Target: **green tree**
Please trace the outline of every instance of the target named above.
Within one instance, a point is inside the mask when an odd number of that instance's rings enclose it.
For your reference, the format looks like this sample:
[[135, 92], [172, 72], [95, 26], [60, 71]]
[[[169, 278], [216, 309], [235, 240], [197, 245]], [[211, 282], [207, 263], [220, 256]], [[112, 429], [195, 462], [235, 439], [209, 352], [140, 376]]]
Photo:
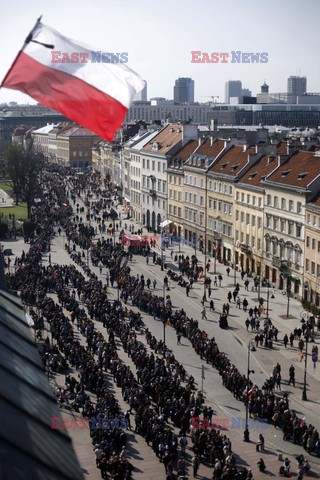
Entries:
[[13, 184], [13, 191], [16, 197], [16, 204], [18, 204], [20, 199], [26, 201], [28, 210], [28, 215], [30, 218], [31, 208], [31, 204], [39, 190], [39, 175], [43, 168], [45, 163], [44, 157], [41, 153], [35, 152], [32, 149], [26, 150], [21, 146], [17, 144], [11, 144], [4, 153], [4, 167]]
[[16, 198], [16, 204], [17, 206], [22, 196], [23, 172], [23, 168], [24, 150], [20, 145], [16, 144], [11, 144], [5, 151], [3, 156], [4, 162], [2, 166], [3, 173], [7, 174], [10, 178], [12, 182], [13, 186], [13, 192]]

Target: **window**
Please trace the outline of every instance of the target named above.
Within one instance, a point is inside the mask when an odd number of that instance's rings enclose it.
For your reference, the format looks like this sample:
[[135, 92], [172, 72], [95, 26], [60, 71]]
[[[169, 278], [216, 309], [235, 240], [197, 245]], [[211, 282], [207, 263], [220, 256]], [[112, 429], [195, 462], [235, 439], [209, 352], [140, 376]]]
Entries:
[[274, 218], [273, 221], [273, 226], [274, 230], [278, 230], [278, 218]]
[[156, 161], [152, 160], [152, 171], [156, 170], [155, 169], [155, 162]]
[[246, 214], [246, 224], [249, 225], [250, 223], [250, 214]]
[[219, 183], [219, 192], [222, 192], [222, 185], [223, 184]]
[[252, 247], [255, 247], [255, 238], [253, 235], [252, 240]]
[[203, 188], [204, 186], [204, 181], [202, 178], [200, 181], [200, 187]]
[[291, 200], [289, 200], [289, 211], [293, 211], [294, 207], [294, 202]]
[[256, 225], [256, 218], [253, 214], [252, 216], [252, 227], [255, 227]]
[[197, 218], [197, 216], [195, 210], [193, 213], [193, 220], [196, 224]]
[[187, 202], [188, 193], [186, 191], [185, 194], [185, 202]]
[[239, 212], [240, 211], [236, 210], [236, 221], [240, 220], [239, 219]]
[[244, 193], [241, 193], [241, 201], [244, 202]]
[[315, 275], [315, 262], [311, 262], [311, 274], [314, 275]]
[[262, 199], [263, 198], [259, 197], [258, 202], [258, 206], [261, 207], [262, 205]]
[[310, 266], [310, 264], [309, 259], [306, 259], [306, 266], [305, 267], [307, 272], [309, 272]]
[[[161, 172], [161, 164], [162, 163], [158, 162], [158, 172]], [[170, 181], [172, 181], [172, 176], [171, 179]]]
[[209, 189], [212, 190], [212, 186], [213, 186], [211, 179], [209, 182]]
[[173, 190], [169, 189], [169, 199], [172, 199], [172, 191]]
[[193, 180], [193, 185], [196, 186], [196, 177], [194, 177]]
[[251, 195], [247, 194], [247, 202], [249, 205], [250, 201], [250, 196]]
[[318, 241], [318, 253], [320, 253], [320, 241]]
[[200, 196], [200, 206], [203, 206], [204, 202], [204, 197], [202, 196]]
[[316, 226], [317, 225], [316, 216], [313, 216], [313, 226]]
[[241, 212], [241, 222], [244, 223], [244, 212]]
[[310, 224], [311, 222], [311, 216], [309, 213], [307, 216], [307, 223]]
[[236, 195], [236, 199], [238, 202], [239, 198], [239, 193], [237, 190]]
[[229, 195], [232, 195], [232, 186], [229, 186]]
[[209, 209], [213, 208], [212, 207], [212, 198], [209, 198]]
[[288, 235], [293, 235], [293, 222], [289, 222], [288, 225]]
[[310, 238], [308, 235], [306, 238], [306, 246], [309, 247], [310, 247]]
[[204, 222], [204, 214], [202, 213], [200, 213], [200, 226], [203, 226]]
[[222, 211], [222, 202], [220, 201], [218, 201], [218, 210], [219, 212]]
[[228, 208], [228, 212], [231, 217], [232, 214], [232, 205], [229, 205]]
[[267, 228], [270, 228], [271, 222], [271, 217], [272, 216], [268, 215], [266, 217], [266, 224]]
[[301, 202], [297, 202], [297, 212], [299, 215], [302, 211], [302, 206]]
[[214, 180], [214, 191], [217, 191], [217, 184]]
[[188, 175], [186, 175], [185, 178], [185, 184], [188, 184]]
[[317, 266], [317, 277], [320, 277], [320, 266], [318, 263]]
[[244, 234], [245, 233], [241, 232], [241, 241], [243, 244], [244, 240]]
[[274, 208], [278, 208], [279, 204], [278, 206], [278, 198], [276, 195], [274, 198]]
[[267, 196], [267, 205], [271, 205], [271, 196], [269, 193]]
[[194, 202], [196, 205], [197, 201], [197, 197], [196, 194], [193, 195]]
[[312, 250], [315, 250], [316, 248], [316, 240], [314, 239], [312, 239]]
[[296, 225], [296, 235], [299, 239], [301, 236], [301, 227], [300, 225]]
[[230, 226], [227, 227], [228, 232], [229, 233], [227, 233], [230, 238], [232, 235], [232, 227]]
[[262, 227], [262, 218], [260, 217], [258, 217], [258, 228], [261, 229]]
[[256, 196], [253, 196], [252, 199], [252, 205], [256, 205]]
[[283, 198], [281, 200], [281, 208], [282, 210], [286, 210], [287, 208], [286, 204], [286, 200], [287, 199]]
[[270, 240], [268, 239], [266, 239], [266, 252], [269, 253], [270, 253]]
[[237, 229], [235, 232], [235, 240], [237, 241], [239, 238], [239, 233]]
[[189, 203], [192, 203], [192, 195], [193, 194], [189, 193]]
[[173, 205], [169, 204], [169, 214], [172, 214], [172, 206]]
[[286, 221], [282, 219], [281, 220], [281, 232], [284, 233], [285, 233], [286, 229]]
[[259, 252], [261, 249], [261, 239], [258, 239], [257, 245]]
[[249, 245], [249, 234], [246, 234], [246, 245]]
[[148, 171], [150, 167], [149, 166], [149, 159], [147, 159], [147, 169]]

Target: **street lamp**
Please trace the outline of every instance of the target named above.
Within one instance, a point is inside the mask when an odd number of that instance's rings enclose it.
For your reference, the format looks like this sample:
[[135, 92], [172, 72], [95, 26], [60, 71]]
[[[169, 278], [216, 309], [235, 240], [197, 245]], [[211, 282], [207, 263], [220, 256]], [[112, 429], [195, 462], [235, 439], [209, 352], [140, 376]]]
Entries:
[[305, 358], [304, 377], [304, 383], [302, 395], [302, 399], [303, 401], [307, 401], [307, 366], [308, 348], [309, 330], [309, 326], [307, 326], [305, 333], [306, 348], [305, 353]]
[[270, 288], [270, 284], [268, 279], [267, 284], [267, 306], [266, 319], [269, 320], [269, 300]]
[[249, 442], [250, 440], [248, 422], [248, 417], [249, 399], [248, 394], [250, 375], [251, 373], [254, 374], [254, 370], [250, 370], [250, 352], [255, 350], [255, 343], [254, 339], [251, 339], [248, 344], [248, 357], [247, 374], [246, 405], [246, 427], [244, 431], [244, 440], [245, 442]]
[[164, 301], [163, 310], [163, 356], [165, 361], [166, 348], [165, 346], [166, 334], [165, 330], [166, 326], [165, 309], [166, 305], [166, 295], [165, 291], [166, 291], [167, 284], [168, 283], [164, 282], [163, 287], [163, 297]]

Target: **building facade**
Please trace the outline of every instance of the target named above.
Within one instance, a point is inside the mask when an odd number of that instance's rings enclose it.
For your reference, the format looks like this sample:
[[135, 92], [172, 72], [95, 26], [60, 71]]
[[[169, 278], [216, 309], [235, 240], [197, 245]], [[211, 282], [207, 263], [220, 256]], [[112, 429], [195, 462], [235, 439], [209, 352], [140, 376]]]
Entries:
[[318, 307], [320, 306], [320, 195], [318, 194], [311, 202], [306, 205], [305, 241], [305, 261], [303, 291], [303, 299], [310, 302]]
[[305, 204], [318, 192], [320, 185], [320, 155], [313, 152], [303, 151], [298, 151], [288, 155], [278, 156], [278, 167], [264, 180], [265, 190], [264, 219], [265, 229], [265, 277], [279, 288], [286, 290], [299, 298], [303, 297], [303, 289], [305, 238]]

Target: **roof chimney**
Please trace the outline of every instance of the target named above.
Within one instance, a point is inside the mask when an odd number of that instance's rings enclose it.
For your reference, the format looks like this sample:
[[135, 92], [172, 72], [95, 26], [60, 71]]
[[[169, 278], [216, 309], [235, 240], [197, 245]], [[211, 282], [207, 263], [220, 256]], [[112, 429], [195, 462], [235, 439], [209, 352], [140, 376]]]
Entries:
[[245, 145], [247, 144], [243, 145], [243, 152], [246, 152], [247, 150], [247, 145]]
[[214, 142], [212, 135], [210, 138], [210, 146], [212, 146]]

